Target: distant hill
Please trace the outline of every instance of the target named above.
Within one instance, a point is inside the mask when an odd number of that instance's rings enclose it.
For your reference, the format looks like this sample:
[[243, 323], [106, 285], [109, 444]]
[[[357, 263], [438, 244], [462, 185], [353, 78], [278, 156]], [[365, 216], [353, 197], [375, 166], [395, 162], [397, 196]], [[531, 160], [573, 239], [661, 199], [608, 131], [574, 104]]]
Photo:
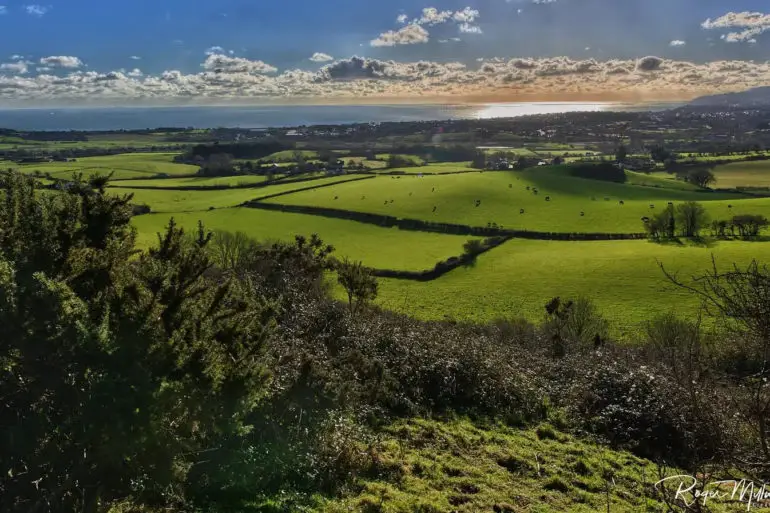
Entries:
[[740, 92], [700, 97], [690, 102], [689, 106], [716, 106], [725, 107], [730, 106], [745, 107], [770, 106], [770, 87], [760, 87]]

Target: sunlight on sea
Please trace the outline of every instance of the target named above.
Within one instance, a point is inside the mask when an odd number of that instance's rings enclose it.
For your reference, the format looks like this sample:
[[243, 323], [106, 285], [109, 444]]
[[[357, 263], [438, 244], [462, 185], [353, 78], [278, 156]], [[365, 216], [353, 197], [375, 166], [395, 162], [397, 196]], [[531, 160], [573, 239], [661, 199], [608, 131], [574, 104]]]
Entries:
[[587, 102], [528, 102], [524, 103], [494, 103], [481, 105], [476, 108], [469, 108], [470, 118], [479, 119], [506, 118], [531, 115], [550, 114], [570, 112], [602, 112], [606, 111], [619, 112], [625, 111], [634, 112], [650, 110], [661, 110], [678, 106], [677, 104], [648, 103]]

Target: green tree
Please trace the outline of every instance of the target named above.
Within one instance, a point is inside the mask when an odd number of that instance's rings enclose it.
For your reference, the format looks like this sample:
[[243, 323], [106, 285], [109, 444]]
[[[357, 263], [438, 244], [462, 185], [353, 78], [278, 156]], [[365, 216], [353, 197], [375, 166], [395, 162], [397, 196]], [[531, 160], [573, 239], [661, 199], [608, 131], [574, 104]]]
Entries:
[[378, 284], [370, 269], [366, 268], [361, 262], [353, 262], [346, 258], [337, 265], [338, 281], [343, 287], [347, 293], [350, 311], [353, 313], [360, 307], [377, 298]]
[[715, 183], [717, 178], [709, 168], [699, 167], [688, 172], [686, 176], [686, 181], [702, 188], [706, 188]]
[[225, 453], [213, 459], [209, 452], [224, 449], [222, 441], [248, 431], [247, 416], [255, 407], [266, 383], [261, 351], [273, 322], [272, 309], [246, 288], [207, 276], [212, 267], [206, 249], [210, 238], [201, 227], [193, 238], [171, 222], [155, 248], [136, 258], [134, 230], [130, 227], [130, 196], [115, 197], [78, 180], [68, 193], [36, 195], [31, 180], [15, 173], [5, 176], [4, 201], [0, 202], [0, 409], [0, 511], [72, 511], [93, 512], [118, 499], [133, 497], [138, 503], [161, 504], [187, 499], [188, 493], [205, 489], [212, 475], [226, 473], [230, 463]]
[[675, 217], [681, 233], [684, 237], [697, 237], [701, 229], [705, 228], [709, 220], [708, 215], [704, 207], [699, 203], [691, 201], [677, 205], [675, 212]]
[[616, 161], [622, 163], [626, 161], [628, 154], [627, 148], [623, 145], [622, 144], [617, 148], [615, 156], [616, 157]]

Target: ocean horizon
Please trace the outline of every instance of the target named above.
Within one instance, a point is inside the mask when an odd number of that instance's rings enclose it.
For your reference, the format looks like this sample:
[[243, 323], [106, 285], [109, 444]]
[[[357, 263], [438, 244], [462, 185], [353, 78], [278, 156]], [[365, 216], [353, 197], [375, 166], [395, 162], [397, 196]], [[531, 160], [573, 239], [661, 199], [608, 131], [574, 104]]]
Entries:
[[138, 130], [161, 128], [229, 128], [260, 129], [320, 125], [338, 125], [374, 122], [435, 121], [466, 119], [514, 118], [529, 115], [575, 112], [596, 112], [605, 111], [622, 112], [659, 111], [682, 106], [680, 103], [558, 102], [522, 102], [518, 103], [493, 103], [473, 105], [376, 105], [254, 106], [247, 107], [223, 106], [76, 108], [46, 108], [0, 109], [0, 128], [31, 131], [93, 131]]

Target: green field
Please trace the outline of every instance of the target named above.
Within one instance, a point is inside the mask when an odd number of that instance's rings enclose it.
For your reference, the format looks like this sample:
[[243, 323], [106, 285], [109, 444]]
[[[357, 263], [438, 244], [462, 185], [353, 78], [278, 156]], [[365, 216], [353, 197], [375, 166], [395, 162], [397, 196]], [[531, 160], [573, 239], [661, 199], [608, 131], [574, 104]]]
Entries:
[[719, 165], [712, 171], [717, 179], [715, 187], [722, 188], [755, 187], [770, 187], [770, 161], [750, 161]]
[[425, 319], [449, 318], [488, 321], [498, 318], [524, 317], [532, 321], [542, 321], [544, 314], [544, 305], [553, 297], [573, 298], [581, 295], [593, 300], [621, 336], [635, 332], [643, 321], [672, 310], [680, 314], [692, 313], [699, 306], [696, 298], [669, 285], [657, 263], [658, 259], [668, 270], [680, 272], [684, 279], [709, 269], [712, 254], [716, 257], [718, 265], [729, 268], [733, 263], [746, 264], [753, 258], [766, 262], [770, 261], [770, 242], [718, 242], [709, 247], [670, 244], [664, 245], [641, 241], [560, 242], [515, 239], [479, 257], [475, 267], [458, 269], [432, 282], [422, 283], [391, 279], [381, 279], [379, 305]]
[[[711, 215], [716, 218], [726, 218], [737, 213], [762, 213], [770, 216], [770, 198], [736, 201], [744, 196], [734, 194], [697, 192], [678, 188], [659, 188], [606, 182], [569, 177], [558, 167], [522, 172], [486, 172], [439, 176], [406, 176], [398, 177], [380, 176], [372, 180], [342, 184], [332, 188], [301, 192], [269, 200], [274, 203], [328, 207], [434, 221], [480, 226], [493, 222], [508, 228], [539, 231], [572, 232], [634, 233], [643, 231], [641, 218], [667, 206], [667, 202], [702, 201]], [[538, 188], [538, 195], [531, 188]], [[477, 198], [482, 203], [476, 206]]]
[[20, 171], [31, 174], [37, 171], [44, 174], [49, 173], [55, 178], [69, 178], [75, 172], [81, 172], [86, 176], [93, 174], [101, 174], [105, 175], [113, 173], [113, 179], [149, 178], [161, 174], [172, 176], [187, 176], [194, 175], [198, 170], [197, 166], [173, 163], [173, 158], [178, 154], [172, 153], [129, 153], [107, 156], [79, 158], [74, 162], [35, 163], [15, 165]]
[[212, 177], [193, 177], [177, 178], [157, 179], [122, 181], [115, 182], [111, 185], [118, 187], [190, 187], [235, 186], [259, 184], [267, 180], [267, 176], [251, 175], [244, 175], [242, 176]]
[[[273, 239], [291, 241], [295, 235], [310, 235], [316, 232], [327, 243], [331, 244], [336, 248], [335, 255], [360, 260], [370, 267], [417, 271], [431, 268], [439, 261], [462, 254], [462, 246], [470, 237], [414, 232], [383, 228], [351, 221], [331, 219], [315, 216], [274, 212], [245, 208], [235, 208], [204, 212], [177, 214], [173, 216], [179, 225], [193, 230], [200, 219], [207, 230], [241, 231], [258, 240]], [[156, 233], [163, 231], [171, 216], [166, 214], [151, 214], [136, 217], [132, 220], [139, 233], [138, 243], [142, 247], [147, 247], [157, 241]]]

